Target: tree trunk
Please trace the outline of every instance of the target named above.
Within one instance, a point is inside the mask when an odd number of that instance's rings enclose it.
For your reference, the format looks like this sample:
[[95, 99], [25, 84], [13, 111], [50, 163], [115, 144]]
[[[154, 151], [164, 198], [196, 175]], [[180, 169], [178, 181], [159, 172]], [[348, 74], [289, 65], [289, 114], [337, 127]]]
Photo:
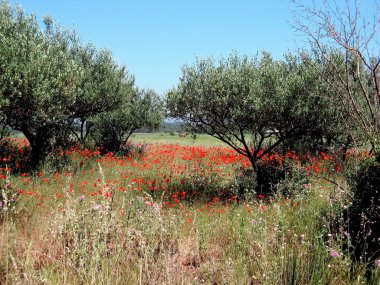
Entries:
[[50, 140], [51, 138], [51, 134], [49, 129], [41, 128], [34, 133], [30, 132], [31, 131], [25, 129], [21, 130], [29, 141], [31, 149], [30, 168], [33, 171], [37, 170], [41, 167], [51, 148]]
[[80, 142], [82, 146], [85, 146], [85, 128], [87, 132], [86, 119], [81, 118], [81, 122], [80, 137]]

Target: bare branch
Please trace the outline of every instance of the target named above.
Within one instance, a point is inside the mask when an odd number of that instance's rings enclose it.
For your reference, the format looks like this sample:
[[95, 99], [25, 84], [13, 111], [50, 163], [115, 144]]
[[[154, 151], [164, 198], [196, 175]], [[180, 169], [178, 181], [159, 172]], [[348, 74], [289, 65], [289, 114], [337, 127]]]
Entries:
[[[366, 135], [369, 141], [376, 140], [380, 135], [380, 107], [379, 76], [378, 67], [380, 63], [379, 42], [380, 14], [380, 7], [376, 6], [373, 12], [373, 18], [371, 23], [363, 8], [362, 1], [345, 1], [343, 6], [339, 1], [329, 1], [325, 0], [318, 6], [314, 0], [311, 5], [299, 0], [290, 0], [295, 6], [295, 29], [308, 37], [328, 69], [333, 68], [330, 72], [323, 74], [324, 79], [335, 91], [335, 95], [342, 105], [344, 104], [349, 116], [355, 121], [357, 125]], [[330, 55], [335, 53], [343, 55], [345, 60], [341, 62]]]

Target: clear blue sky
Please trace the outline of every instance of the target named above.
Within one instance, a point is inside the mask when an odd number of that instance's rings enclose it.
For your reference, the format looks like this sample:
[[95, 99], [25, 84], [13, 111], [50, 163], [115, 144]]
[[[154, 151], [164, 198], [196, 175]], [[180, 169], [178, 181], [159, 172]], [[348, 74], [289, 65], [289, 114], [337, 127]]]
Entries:
[[10, 0], [21, 5], [28, 14], [35, 12], [40, 21], [44, 15], [50, 15], [61, 25], [70, 28], [74, 27], [78, 34], [84, 42], [92, 42], [99, 48], [106, 48], [111, 50], [118, 62], [126, 66], [130, 73], [135, 76], [137, 85], [141, 88], [151, 88], [162, 94], [178, 83], [178, 79], [181, 75], [181, 67], [185, 64], [191, 64], [195, 62], [196, 57], [203, 57], [212, 56], [216, 59], [228, 55], [233, 49], [240, 54], [254, 55], [259, 51], [265, 50], [271, 52], [275, 58], [281, 58], [286, 51], [297, 49], [296, 41], [301, 45], [300, 39], [290, 25], [292, 19], [291, 12], [291, 6], [287, 0], [234, 0], [133, 0], [112, 0], [106, 1], [94, 0], [90, 1], [84, 0]]

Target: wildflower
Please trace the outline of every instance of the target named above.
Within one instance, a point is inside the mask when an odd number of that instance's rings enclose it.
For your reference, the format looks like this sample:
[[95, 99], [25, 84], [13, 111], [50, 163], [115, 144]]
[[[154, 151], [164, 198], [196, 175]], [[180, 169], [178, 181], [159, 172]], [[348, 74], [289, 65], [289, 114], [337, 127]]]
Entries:
[[85, 195], [81, 195], [79, 198], [79, 201], [82, 202], [85, 200]]
[[380, 259], [376, 259], [378, 260], [375, 260], [375, 266], [379, 268], [380, 268]]
[[331, 250], [330, 256], [334, 258], [337, 258], [341, 256], [342, 255], [338, 252], [334, 250], [332, 252]]
[[102, 205], [98, 204], [94, 204], [93, 207], [94, 210], [97, 211], [102, 209]]
[[311, 184], [309, 183], [310, 184], [305, 184], [302, 186], [306, 189], [311, 189]]

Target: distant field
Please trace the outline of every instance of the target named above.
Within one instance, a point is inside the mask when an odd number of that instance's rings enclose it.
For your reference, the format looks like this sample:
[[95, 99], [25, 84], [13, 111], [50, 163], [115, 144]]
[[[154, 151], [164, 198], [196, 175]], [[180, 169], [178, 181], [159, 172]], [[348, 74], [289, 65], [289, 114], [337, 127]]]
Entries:
[[[151, 143], [176, 144], [188, 146], [196, 145], [205, 146], [227, 146], [223, 142], [211, 136], [204, 134], [197, 134], [194, 140], [190, 134], [185, 137], [180, 137], [176, 132], [173, 136], [168, 133], [134, 133], [130, 138], [130, 142]], [[24, 138], [24, 136], [21, 132], [13, 131], [11, 136], [22, 138]]]
[[211, 136], [204, 134], [200, 134], [196, 135], [196, 139], [193, 139], [191, 135], [185, 137], [181, 137], [177, 134], [171, 135], [167, 133], [136, 133], [131, 136], [130, 140], [133, 142], [150, 143], [178, 144], [192, 146], [190, 145], [213, 146], [227, 146], [223, 142]]

